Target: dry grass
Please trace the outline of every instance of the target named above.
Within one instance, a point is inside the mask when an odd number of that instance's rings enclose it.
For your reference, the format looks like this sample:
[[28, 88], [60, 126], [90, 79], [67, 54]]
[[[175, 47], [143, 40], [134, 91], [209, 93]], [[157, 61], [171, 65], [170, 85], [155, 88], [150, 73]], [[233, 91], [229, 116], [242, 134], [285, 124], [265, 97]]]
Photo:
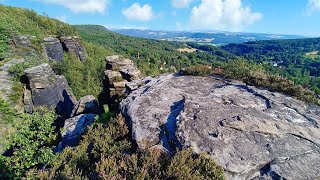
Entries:
[[185, 47], [187, 48], [180, 48], [176, 50], [180, 52], [185, 52], [190, 53], [195, 52], [198, 50], [194, 48]]

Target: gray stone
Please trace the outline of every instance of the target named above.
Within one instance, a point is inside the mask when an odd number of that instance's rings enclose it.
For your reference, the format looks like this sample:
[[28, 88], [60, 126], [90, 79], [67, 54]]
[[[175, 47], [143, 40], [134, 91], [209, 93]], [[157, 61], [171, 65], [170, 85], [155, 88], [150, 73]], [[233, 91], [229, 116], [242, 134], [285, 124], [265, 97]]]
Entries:
[[72, 116], [76, 116], [80, 114], [87, 114], [89, 113], [94, 114], [98, 114], [99, 112], [99, 107], [98, 102], [93, 95], [87, 95], [89, 96], [82, 97], [77, 103], [74, 108], [72, 114]]
[[126, 88], [127, 92], [125, 93], [129, 94], [133, 91], [144, 85], [146, 83], [142, 80], [141, 79], [137, 80], [134, 80], [130, 82], [128, 82], [124, 85], [126, 85]]
[[123, 79], [121, 73], [117, 71], [107, 70], [105, 72], [106, 77], [110, 83], [111, 82], [122, 81]]
[[70, 117], [74, 106], [76, 102], [76, 99], [68, 85], [68, 83], [64, 76], [57, 76], [53, 71], [51, 67], [47, 64], [43, 64], [38, 66], [26, 69], [25, 73], [28, 79], [29, 83], [27, 86], [29, 87], [32, 93], [32, 100], [35, 108], [43, 106], [46, 106], [47, 108], [54, 109], [60, 114], [66, 117]]
[[124, 79], [130, 82], [130, 81], [134, 80], [141, 79], [141, 73], [135, 65], [133, 61], [129, 59], [127, 59], [117, 55], [113, 55], [115, 56], [110, 56], [106, 57], [107, 67], [107, 69], [111, 69], [114, 71], [119, 71], [122, 75], [123, 79]]
[[33, 104], [32, 99], [31, 90], [30, 90], [26, 88], [25, 87], [23, 100], [25, 112], [31, 114], [33, 111]]
[[165, 75], [154, 79], [147, 84], [134, 91], [125, 99], [121, 103], [121, 110], [132, 130], [132, 137], [137, 143], [139, 148], [145, 149], [162, 145], [168, 152], [172, 153], [174, 149], [190, 148], [196, 153], [206, 153], [224, 168], [228, 179], [278, 179], [282, 178], [289, 179], [315, 179], [320, 177], [320, 107], [300, 101], [282, 94], [252, 87], [236, 81], [227, 82], [222, 79], [211, 77], [179, 77], [171, 75]]
[[29, 47], [31, 44], [31, 39], [35, 37], [24, 35], [20, 36], [15, 36], [13, 39], [13, 41], [16, 47], [18, 45], [25, 47]]
[[49, 59], [55, 61], [62, 61], [64, 58], [64, 52], [62, 44], [61, 44], [59, 39], [54, 37], [47, 37], [43, 40], [44, 42], [44, 49]]
[[82, 45], [79, 37], [74, 36], [72, 37], [61, 37], [60, 40], [65, 51], [68, 52], [73, 52], [78, 57], [80, 61], [84, 61], [87, 55], [85, 48]]
[[95, 114], [83, 114], [78, 116], [77, 116], [66, 120], [63, 129], [62, 136], [62, 140], [59, 144], [55, 149], [56, 152], [62, 152], [65, 147], [70, 146], [68, 147], [72, 147], [76, 146], [79, 142], [79, 139], [81, 135], [85, 132], [88, 127], [89, 126], [94, 122]]

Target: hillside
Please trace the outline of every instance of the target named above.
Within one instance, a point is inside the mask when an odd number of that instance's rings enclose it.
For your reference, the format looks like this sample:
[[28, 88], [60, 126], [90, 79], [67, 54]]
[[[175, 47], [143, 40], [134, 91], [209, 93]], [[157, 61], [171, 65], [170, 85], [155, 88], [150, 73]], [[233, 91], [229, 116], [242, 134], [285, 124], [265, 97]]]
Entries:
[[[212, 47], [216, 51], [206, 52], [195, 52], [191, 53], [185, 52], [180, 52], [176, 49], [188, 47], [185, 43], [181, 43], [147, 39], [127, 36], [112, 32], [102, 26], [82, 25], [74, 26], [85, 41], [99, 45], [112, 49], [113, 52], [120, 54], [135, 60], [139, 68], [147, 75], [157, 75], [164, 72], [172, 71], [172, 67], [179, 70], [191, 65], [201, 64], [214, 65], [218, 65], [229, 60], [235, 59], [235, 56], [218, 48]], [[158, 70], [163, 68], [163, 70]]]
[[268, 66], [269, 71], [273, 72], [278, 73], [287, 77], [292, 80], [296, 83], [301, 84], [305, 86], [310, 88], [319, 94], [320, 94], [320, 57], [318, 53], [320, 49], [320, 38], [310, 38], [308, 39], [282, 40], [266, 41], [261, 41], [251, 42], [240, 44], [230, 44], [221, 48], [225, 50], [238, 56], [241, 56], [247, 59], [253, 60], [257, 63], [261, 63]]

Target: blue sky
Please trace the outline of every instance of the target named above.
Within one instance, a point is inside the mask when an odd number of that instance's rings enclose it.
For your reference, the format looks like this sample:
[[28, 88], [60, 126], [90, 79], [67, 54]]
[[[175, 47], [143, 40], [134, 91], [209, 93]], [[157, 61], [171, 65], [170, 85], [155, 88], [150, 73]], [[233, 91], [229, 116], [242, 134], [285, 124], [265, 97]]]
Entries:
[[8, 5], [33, 9], [40, 14], [44, 12], [51, 17], [56, 18], [71, 24], [97, 24], [106, 26], [108, 28], [144, 28], [158, 30], [178, 30], [227, 31], [287, 34], [295, 34], [316, 36], [320, 36], [320, 0], [0, 0], [0, 3]]

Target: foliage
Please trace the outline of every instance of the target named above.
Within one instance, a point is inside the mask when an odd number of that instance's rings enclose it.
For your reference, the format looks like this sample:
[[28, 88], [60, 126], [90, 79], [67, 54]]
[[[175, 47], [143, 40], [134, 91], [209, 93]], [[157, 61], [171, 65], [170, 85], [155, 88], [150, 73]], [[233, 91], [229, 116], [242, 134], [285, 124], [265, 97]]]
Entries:
[[54, 131], [55, 126], [52, 126], [53, 122], [57, 119], [56, 113], [40, 108], [39, 111], [31, 115], [23, 115], [19, 121], [14, 124], [14, 130], [10, 134], [7, 141], [6, 145], [8, 149], [12, 147], [12, 156], [5, 157], [1, 157], [4, 161], [4, 163], [7, 169], [4, 173], [4, 176], [11, 176], [22, 177], [28, 169], [35, 167], [39, 165], [44, 165], [48, 163], [52, 163], [54, 161], [55, 157], [49, 145], [56, 139], [56, 135]]
[[222, 47], [222, 49], [234, 54], [254, 61], [265, 66], [268, 71], [274, 74], [279, 74], [286, 77], [291, 80], [295, 83], [303, 86], [308, 87], [318, 94], [320, 94], [320, 59], [318, 55], [312, 56], [309, 55], [320, 50], [320, 38], [315, 38], [311, 39], [305, 39], [283, 40], [261, 41], [250, 42], [239, 44], [232, 44]]
[[186, 68], [183, 72], [185, 75], [198, 76], [208, 76], [211, 72], [211, 67], [209, 66], [210, 67], [203, 65], [197, 65], [193, 66], [190, 66]]
[[120, 54], [133, 60], [134, 60], [140, 70], [145, 75], [158, 75], [165, 72], [171, 72], [175, 69], [180, 70], [190, 65], [195, 65], [199, 64], [210, 65], [217, 64], [221, 61], [226, 62], [229, 58], [234, 58], [235, 56], [218, 48], [214, 48], [215, 52], [201, 52], [201, 51], [190, 53], [184, 52], [180, 52], [176, 49], [185, 47], [186, 45], [182, 43], [146, 39], [121, 35], [108, 30], [102, 26], [84, 25], [75, 26], [81, 36], [85, 41], [111, 49], [115, 53]]
[[317, 98], [314, 92], [295, 84], [291, 81], [281, 76], [274, 74], [267, 73], [263, 68], [263, 67], [247, 61], [242, 58], [232, 61], [228, 62], [224, 69], [224, 73], [223, 73], [226, 77], [241, 80], [250, 85], [258, 86], [267, 88], [271, 90], [285, 93], [295, 97], [301, 100], [306, 101], [312, 103], [320, 104], [320, 102]]
[[55, 19], [48, 18], [46, 15], [42, 16], [38, 15], [34, 10], [23, 9], [2, 5], [0, 5], [0, 26], [2, 30], [7, 32], [9, 36], [22, 35], [28, 35], [35, 36], [41, 39], [49, 35], [56, 35], [60, 36], [67, 35], [77, 35], [76, 30], [71, 26], [59, 21]]
[[30, 179], [38, 178], [39, 179], [223, 179], [223, 169], [215, 164], [213, 160], [208, 159], [203, 155], [196, 155], [189, 151], [183, 151], [178, 153], [172, 158], [165, 153], [159, 150], [148, 150], [138, 151], [132, 155], [130, 152], [132, 147], [127, 140], [128, 130], [122, 117], [118, 116], [117, 118], [112, 118], [110, 122], [106, 124], [98, 123], [89, 129], [86, 135], [84, 135], [80, 145], [74, 148], [66, 148], [63, 153], [58, 155], [57, 159], [51, 165], [52, 167], [44, 171], [40, 171], [35, 169], [31, 170], [28, 174]]
[[6, 52], [8, 49], [8, 38], [7, 34], [4, 29], [0, 26], [0, 60], [3, 60], [5, 58]]
[[0, 124], [2, 123], [9, 124], [7, 123], [12, 123], [15, 118], [16, 112], [12, 107], [10, 104], [0, 97]]
[[106, 67], [105, 57], [111, 54], [109, 51], [99, 46], [88, 43], [85, 43], [86, 50], [88, 54], [88, 56], [84, 62], [79, 61], [75, 54], [71, 52], [66, 54], [62, 63], [51, 63], [55, 71], [59, 74], [63, 74], [67, 79], [69, 84], [77, 98], [80, 98], [89, 94], [93, 95], [97, 98], [103, 89], [104, 72]]

